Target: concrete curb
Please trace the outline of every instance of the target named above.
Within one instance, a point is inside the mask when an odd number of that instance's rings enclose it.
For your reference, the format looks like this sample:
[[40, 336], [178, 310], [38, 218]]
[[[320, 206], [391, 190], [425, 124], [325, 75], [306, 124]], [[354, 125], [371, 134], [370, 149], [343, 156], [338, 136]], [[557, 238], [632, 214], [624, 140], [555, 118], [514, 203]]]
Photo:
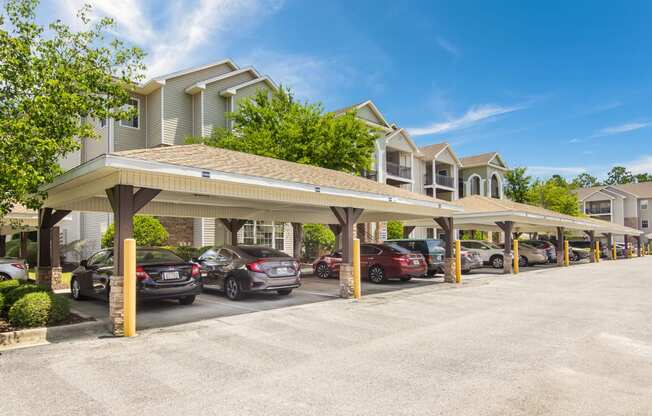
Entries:
[[109, 334], [105, 321], [88, 321], [74, 324], [51, 327], [47, 327], [28, 329], [4, 333], [0, 333], [0, 351], [5, 351], [13, 349], [42, 345], [62, 341], [70, 341], [76, 339], [103, 334]]

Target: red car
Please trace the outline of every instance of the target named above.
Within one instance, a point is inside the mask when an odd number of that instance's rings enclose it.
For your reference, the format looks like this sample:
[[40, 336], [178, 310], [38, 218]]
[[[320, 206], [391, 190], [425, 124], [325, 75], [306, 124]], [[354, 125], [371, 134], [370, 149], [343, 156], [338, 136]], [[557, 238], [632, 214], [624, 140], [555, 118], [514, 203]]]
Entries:
[[[386, 244], [361, 244], [361, 275], [368, 278], [372, 283], [382, 283], [391, 278], [397, 278], [403, 281], [408, 281], [412, 278], [425, 276], [427, 272], [427, 265], [423, 255], [411, 252], [399, 246]], [[340, 251], [320, 257], [313, 263], [313, 271], [316, 276], [323, 279], [339, 276], [339, 269], [342, 258], [341, 252]]]

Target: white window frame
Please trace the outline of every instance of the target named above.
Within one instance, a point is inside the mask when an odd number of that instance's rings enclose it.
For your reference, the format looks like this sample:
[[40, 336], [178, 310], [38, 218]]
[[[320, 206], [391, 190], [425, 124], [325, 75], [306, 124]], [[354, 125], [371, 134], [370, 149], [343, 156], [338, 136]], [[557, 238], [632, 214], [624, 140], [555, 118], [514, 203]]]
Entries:
[[646, 229], [649, 228], [649, 221], [647, 220], [642, 220], [641, 223], [641, 227]]
[[643, 210], [647, 210], [648, 208], [648, 200], [642, 200], [640, 204], [640, 209]]
[[[140, 130], [141, 121], [140, 112], [140, 98], [136, 97], [130, 97], [129, 101], [134, 100], [137, 102], [136, 106], [138, 123], [138, 127], [135, 127], [123, 124], [124, 120], [120, 120], [119, 124], [122, 127], [136, 130]], [[128, 107], [132, 104], [127, 104]]]

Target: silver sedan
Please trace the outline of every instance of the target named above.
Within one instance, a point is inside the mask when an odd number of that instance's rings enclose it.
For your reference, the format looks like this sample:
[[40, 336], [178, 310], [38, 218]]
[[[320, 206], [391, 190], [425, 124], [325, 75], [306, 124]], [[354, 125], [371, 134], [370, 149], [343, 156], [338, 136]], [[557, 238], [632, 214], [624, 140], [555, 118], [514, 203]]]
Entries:
[[9, 258], [0, 258], [0, 280], [16, 279], [21, 280], [27, 280], [27, 268], [23, 259]]

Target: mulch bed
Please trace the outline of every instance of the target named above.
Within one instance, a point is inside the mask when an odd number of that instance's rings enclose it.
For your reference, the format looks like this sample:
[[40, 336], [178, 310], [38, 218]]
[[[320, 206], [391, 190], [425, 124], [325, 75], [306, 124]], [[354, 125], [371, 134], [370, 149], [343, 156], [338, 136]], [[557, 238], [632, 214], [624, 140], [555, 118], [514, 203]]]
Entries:
[[[75, 324], [88, 321], [93, 321], [96, 319], [90, 318], [84, 318], [76, 314], [71, 312], [69, 316], [64, 320], [56, 324], [52, 325], [46, 325], [46, 327], [51, 327]], [[20, 328], [12, 326], [11, 324], [2, 317], [0, 317], [0, 333], [7, 332], [11, 332], [26, 329], [33, 329], [31, 328]]]

